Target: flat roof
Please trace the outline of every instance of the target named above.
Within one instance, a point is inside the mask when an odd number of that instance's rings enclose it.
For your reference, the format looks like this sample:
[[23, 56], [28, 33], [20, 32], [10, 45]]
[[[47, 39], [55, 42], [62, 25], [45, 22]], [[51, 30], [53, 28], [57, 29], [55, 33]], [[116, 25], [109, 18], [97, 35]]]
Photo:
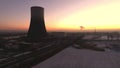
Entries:
[[97, 51], [86, 49], [76, 49], [72, 47], [69, 47], [65, 49], [52, 57], [40, 63], [35, 66], [31, 67], [34, 68], [120, 68], [120, 53], [115, 52], [111, 51], [107, 51], [101, 52], [103, 51]]

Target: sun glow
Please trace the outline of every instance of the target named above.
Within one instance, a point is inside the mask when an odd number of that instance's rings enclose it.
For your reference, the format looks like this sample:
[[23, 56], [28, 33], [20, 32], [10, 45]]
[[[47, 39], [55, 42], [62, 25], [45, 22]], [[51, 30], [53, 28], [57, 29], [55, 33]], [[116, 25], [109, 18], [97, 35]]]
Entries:
[[[24, 1], [20, 0], [15, 2], [17, 3], [15, 5], [14, 2], [10, 1], [12, 3], [10, 3], [7, 1], [4, 2], [9, 4], [8, 5], [4, 4], [1, 4], [0, 8], [3, 10], [0, 10], [0, 30], [20, 30], [27, 30], [29, 29], [30, 21], [30, 7], [34, 5], [43, 7], [45, 9], [44, 13], [45, 13], [44, 17], [45, 21], [45, 23], [47, 31], [80, 31], [80, 26], [82, 26], [84, 27], [83, 31], [88, 31], [92, 30], [92, 32], [95, 28], [98, 30], [119, 30], [120, 32], [120, 0], [51, 0], [48, 1], [44, 0], [39, 2], [39, 1], [32, 0], [30, 1], [25, 1], [28, 3], [23, 4], [22, 2]], [[4, 1], [0, 0], [0, 4], [1, 3]]]
[[61, 18], [56, 25], [56, 27], [64, 29], [77, 29], [75, 30], [79, 29], [79, 25], [80, 27], [81, 25], [85, 27], [87, 29], [91, 29], [91, 27], [96, 27], [98, 29], [119, 29], [120, 27], [120, 3], [116, 2], [115, 2], [108, 4], [100, 5], [90, 8], [84, 10], [80, 10], [73, 13], [65, 17]]

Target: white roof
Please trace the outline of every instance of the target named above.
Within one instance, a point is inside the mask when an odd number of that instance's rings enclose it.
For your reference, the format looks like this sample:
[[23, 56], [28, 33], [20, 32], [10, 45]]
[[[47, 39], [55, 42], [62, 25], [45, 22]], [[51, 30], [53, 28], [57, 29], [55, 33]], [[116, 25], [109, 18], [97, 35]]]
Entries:
[[120, 68], [120, 53], [118, 53], [110, 51], [103, 52], [99, 51], [95, 51], [86, 49], [77, 49], [70, 47], [69, 47], [65, 49], [52, 57], [33, 67], [31, 68]]

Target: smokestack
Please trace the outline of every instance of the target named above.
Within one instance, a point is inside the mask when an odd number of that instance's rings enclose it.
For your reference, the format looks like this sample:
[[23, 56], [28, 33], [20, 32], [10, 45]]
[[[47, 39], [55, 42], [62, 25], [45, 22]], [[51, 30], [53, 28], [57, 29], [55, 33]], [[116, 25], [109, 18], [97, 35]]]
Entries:
[[28, 36], [29, 39], [32, 40], [36, 41], [46, 36], [47, 36], [47, 32], [45, 27], [44, 18], [44, 8], [38, 6], [35, 6], [31, 7], [31, 20], [30, 25], [27, 36]]

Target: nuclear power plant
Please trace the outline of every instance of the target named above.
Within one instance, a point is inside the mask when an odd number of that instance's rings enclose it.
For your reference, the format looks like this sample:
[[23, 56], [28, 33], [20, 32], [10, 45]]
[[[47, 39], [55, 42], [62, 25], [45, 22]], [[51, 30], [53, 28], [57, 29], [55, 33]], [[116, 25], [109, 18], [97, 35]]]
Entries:
[[31, 6], [31, 18], [30, 25], [27, 36], [28, 36], [28, 38], [35, 41], [40, 39], [48, 35], [47, 34], [47, 33], [44, 20], [44, 8], [42, 7], [37, 6], [33, 6], [32, 8]]

